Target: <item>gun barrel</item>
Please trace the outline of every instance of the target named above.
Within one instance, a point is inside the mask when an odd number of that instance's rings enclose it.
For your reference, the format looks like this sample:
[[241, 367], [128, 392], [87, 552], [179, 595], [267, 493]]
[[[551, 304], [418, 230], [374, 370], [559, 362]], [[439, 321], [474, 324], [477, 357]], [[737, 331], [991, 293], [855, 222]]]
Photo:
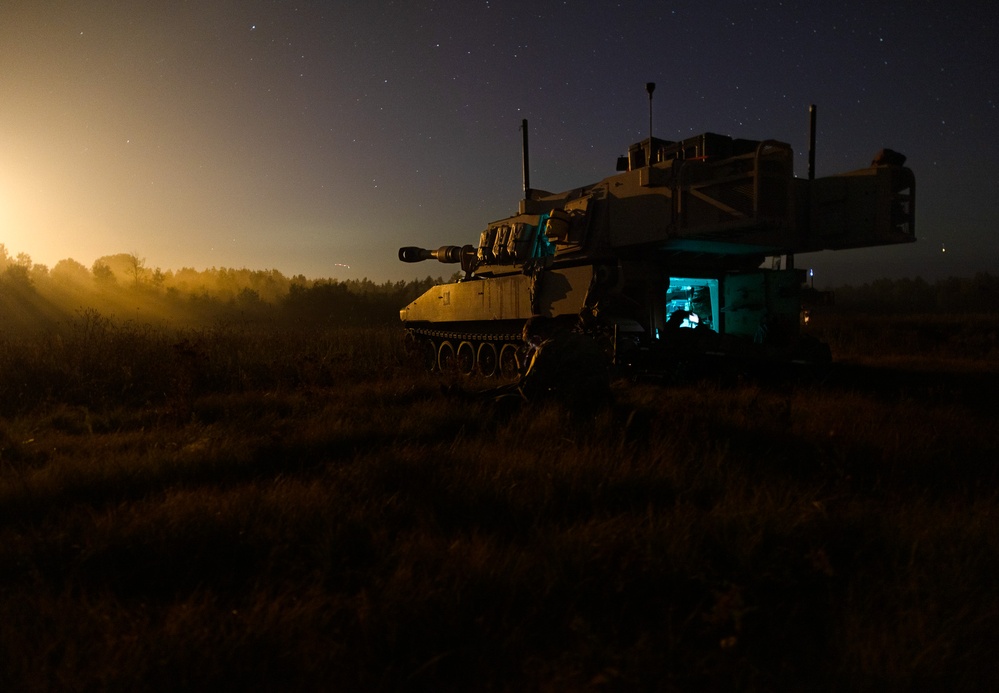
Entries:
[[420, 262], [431, 258], [430, 251], [419, 247], [414, 247], [403, 247], [399, 249], [399, 259], [404, 262], [411, 263]]
[[441, 247], [436, 250], [430, 250], [413, 246], [399, 248], [399, 259], [404, 262], [413, 263], [431, 259], [435, 259], [442, 263], [458, 263], [462, 262], [463, 247], [450, 245]]

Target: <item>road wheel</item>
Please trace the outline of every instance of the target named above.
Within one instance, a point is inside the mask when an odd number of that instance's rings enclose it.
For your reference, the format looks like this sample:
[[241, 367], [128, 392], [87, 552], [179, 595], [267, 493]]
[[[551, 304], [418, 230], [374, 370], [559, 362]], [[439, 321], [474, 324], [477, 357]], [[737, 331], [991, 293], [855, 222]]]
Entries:
[[499, 368], [500, 376], [506, 379], [514, 379], [519, 375], [521, 366], [520, 359], [517, 346], [512, 343], [507, 343], [502, 346], [499, 355]]
[[478, 347], [476, 359], [481, 374], [486, 377], [490, 377], [496, 374], [498, 365], [498, 356], [496, 346], [491, 342], [484, 342]]
[[440, 343], [437, 350], [437, 367], [442, 372], [447, 372], [454, 369], [456, 365], [456, 357], [454, 348], [450, 341], [445, 340]]
[[459, 345], [456, 352], [456, 366], [459, 372], [464, 375], [470, 374], [474, 368], [476, 360], [476, 354], [474, 346], [469, 341], [462, 341]]

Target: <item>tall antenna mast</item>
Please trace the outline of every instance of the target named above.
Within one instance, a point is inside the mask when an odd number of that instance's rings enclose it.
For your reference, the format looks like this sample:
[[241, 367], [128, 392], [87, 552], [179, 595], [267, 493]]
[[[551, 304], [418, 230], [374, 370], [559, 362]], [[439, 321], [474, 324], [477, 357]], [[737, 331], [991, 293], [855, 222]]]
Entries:
[[652, 105], [653, 93], [656, 86], [654, 82], [647, 82], [646, 87], [649, 99], [649, 134], [650, 140], [653, 136], [653, 114]]
[[809, 138], [808, 161], [808, 179], [813, 180], [815, 176], [815, 155], [816, 133], [816, 118], [817, 108], [815, 104], [811, 104], [809, 110]]
[[522, 119], [521, 129], [522, 131], [522, 152], [523, 186], [525, 199], [529, 199], [531, 196], [530, 177], [529, 162], [529, 148], [528, 119]]

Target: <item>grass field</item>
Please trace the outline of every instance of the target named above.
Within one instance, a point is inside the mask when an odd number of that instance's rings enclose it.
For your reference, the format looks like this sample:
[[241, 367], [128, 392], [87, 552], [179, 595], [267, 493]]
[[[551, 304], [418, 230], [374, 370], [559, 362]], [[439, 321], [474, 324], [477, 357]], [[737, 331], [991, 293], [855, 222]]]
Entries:
[[110, 320], [90, 311], [61, 332], [0, 341], [0, 691], [101, 690], [624, 690], [987, 690], [999, 677], [999, 458], [997, 317], [960, 321], [835, 319], [816, 325], [840, 363], [796, 379], [752, 377], [664, 386], [618, 381], [613, 407], [584, 419], [551, 404], [499, 410], [489, 398], [448, 395], [439, 380], [409, 370], [396, 328], [283, 330], [227, 324], [173, 333]]

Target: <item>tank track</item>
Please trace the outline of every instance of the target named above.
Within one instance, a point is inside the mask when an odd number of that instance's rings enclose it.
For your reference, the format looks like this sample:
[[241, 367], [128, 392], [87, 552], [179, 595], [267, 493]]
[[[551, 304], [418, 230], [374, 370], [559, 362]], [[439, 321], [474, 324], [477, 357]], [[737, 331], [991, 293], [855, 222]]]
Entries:
[[442, 372], [453, 371], [466, 375], [477, 372], [485, 377], [514, 378], [520, 373], [523, 360], [522, 347], [522, 337], [520, 333], [486, 333], [412, 327], [407, 329], [407, 339], [410, 343], [410, 347], [424, 367], [432, 371]]
[[484, 334], [476, 332], [462, 332], [450, 330], [444, 330], [421, 328], [408, 328], [409, 332], [415, 336], [424, 337], [434, 340], [444, 340], [478, 342], [511, 343], [519, 343], [522, 338], [521, 333], [493, 334]]

